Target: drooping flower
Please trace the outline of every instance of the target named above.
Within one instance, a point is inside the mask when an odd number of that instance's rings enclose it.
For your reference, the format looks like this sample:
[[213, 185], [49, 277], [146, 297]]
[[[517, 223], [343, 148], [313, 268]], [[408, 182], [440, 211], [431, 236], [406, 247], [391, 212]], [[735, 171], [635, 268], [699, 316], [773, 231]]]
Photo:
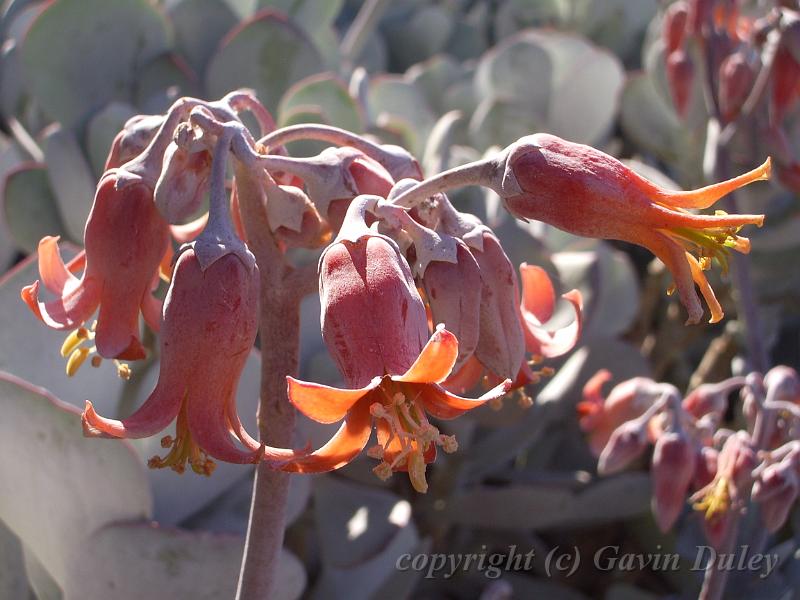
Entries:
[[380, 478], [387, 478], [395, 471], [408, 471], [413, 486], [420, 492], [426, 492], [425, 468], [435, 458], [437, 445], [452, 453], [457, 447], [455, 439], [441, 433], [428, 419], [427, 414], [444, 419], [451, 419], [505, 393], [510, 382], [505, 382], [475, 400], [452, 395], [439, 385], [449, 376], [458, 355], [458, 343], [454, 335], [440, 326], [428, 341], [427, 317], [408, 265], [394, 241], [367, 228], [364, 215], [369, 200], [359, 197], [350, 206], [338, 238], [324, 253], [320, 262], [320, 287], [323, 337], [349, 388], [341, 389], [287, 378], [289, 400], [306, 416], [322, 423], [344, 422], [331, 440], [313, 453], [293, 460], [279, 468], [302, 473], [330, 471], [348, 463], [366, 447], [375, 422], [378, 444], [367, 453], [382, 462], [373, 470]]
[[752, 182], [770, 178], [770, 161], [743, 175], [693, 191], [674, 191], [663, 189], [635, 173], [618, 160], [592, 147], [567, 141], [552, 135], [540, 133], [522, 138], [503, 152], [502, 182], [496, 186], [503, 198], [507, 209], [518, 218], [539, 220], [569, 232], [586, 237], [622, 240], [646, 247], [665, 263], [672, 274], [681, 300], [688, 312], [688, 323], [699, 323], [703, 310], [694, 287], [696, 283], [710, 309], [712, 323], [721, 320], [723, 312], [704, 274], [714, 258], [725, 269], [730, 249], [745, 253], [750, 249], [749, 240], [737, 234], [747, 224], [763, 225], [763, 215], [692, 214], [687, 209], [707, 208], [727, 193]]
[[100, 308], [93, 339], [99, 355], [109, 358], [141, 359], [145, 354], [139, 339], [139, 316], [140, 310], [150, 326], [157, 330], [159, 305], [150, 292], [161, 261], [169, 245], [169, 229], [153, 203], [152, 188], [145, 183], [131, 183], [119, 189], [116, 171], [110, 171], [99, 183], [93, 206], [87, 221], [84, 235], [86, 266], [80, 279], [71, 273], [64, 264], [59, 252], [56, 237], [44, 237], [39, 244], [39, 268], [41, 280], [46, 288], [59, 297], [46, 303], [39, 300], [39, 280], [21, 290], [22, 298], [36, 316], [51, 328], [62, 330], [78, 329]]
[[224, 182], [227, 147], [223, 138], [215, 148], [211, 189], [212, 203], [209, 222], [204, 231], [195, 241], [184, 246], [179, 253], [165, 301], [160, 336], [160, 370], [156, 387], [141, 407], [122, 421], [98, 416], [88, 400], [82, 419], [85, 435], [93, 437], [140, 438], [152, 436], [163, 429], [176, 417], [176, 436], [162, 438], [162, 447], [171, 449], [165, 458], [154, 457], [148, 463], [151, 468], [169, 467], [182, 473], [187, 462], [195, 472], [208, 475], [214, 470], [213, 459], [236, 463], [254, 463], [262, 459], [282, 459], [294, 456], [292, 451], [266, 448], [246, 432], [238, 417], [235, 398], [238, 381], [255, 340], [258, 328], [259, 274], [255, 259], [243, 243], [235, 237], [229, 218]]

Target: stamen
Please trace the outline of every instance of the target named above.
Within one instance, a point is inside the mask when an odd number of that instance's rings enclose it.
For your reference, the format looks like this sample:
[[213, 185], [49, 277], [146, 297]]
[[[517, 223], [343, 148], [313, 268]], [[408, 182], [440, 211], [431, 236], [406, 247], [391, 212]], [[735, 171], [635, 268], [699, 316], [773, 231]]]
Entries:
[[76, 348], [70, 355], [66, 365], [66, 374], [70, 377], [74, 376], [74, 375], [89, 355], [91, 349], [87, 348]]
[[413, 450], [408, 457], [408, 472], [411, 483], [415, 490], [420, 493], [426, 493], [428, 489], [428, 485], [426, 479], [426, 466], [424, 458], [422, 454], [419, 450]]
[[117, 375], [122, 379], [126, 381], [130, 379], [132, 372], [130, 366], [126, 363], [121, 362], [115, 359], [114, 361], [117, 371]]
[[160, 441], [162, 448], [170, 448], [168, 454], [164, 457], [155, 456], [149, 459], [147, 464], [149, 468], [163, 468], [168, 467], [180, 474], [184, 473], [187, 461], [194, 472], [200, 475], [211, 476], [216, 466], [215, 462], [209, 458], [205, 451], [194, 443], [188, 427], [187, 406], [186, 396], [184, 397], [176, 423], [176, 437], [164, 436]]
[[377, 444], [367, 449], [367, 456], [375, 459], [382, 460], [384, 456], [384, 447], [379, 444]]
[[103, 361], [101, 356], [97, 355], [91, 357], [91, 366], [95, 368], [96, 368], [100, 367]]
[[707, 491], [703, 497], [692, 505], [692, 509], [704, 512], [706, 520], [713, 520], [717, 515], [721, 515], [727, 512], [730, 506], [730, 496], [728, 488], [728, 480], [724, 477], [720, 477], [709, 491]]
[[382, 462], [373, 468], [373, 472], [377, 477], [383, 481], [387, 480], [392, 476], [393, 470], [389, 464], [385, 462]]
[[71, 332], [66, 338], [63, 343], [60, 351], [63, 358], [65, 358], [72, 354], [74, 350], [80, 346], [89, 336], [89, 331], [83, 327], [79, 327], [79, 328]]

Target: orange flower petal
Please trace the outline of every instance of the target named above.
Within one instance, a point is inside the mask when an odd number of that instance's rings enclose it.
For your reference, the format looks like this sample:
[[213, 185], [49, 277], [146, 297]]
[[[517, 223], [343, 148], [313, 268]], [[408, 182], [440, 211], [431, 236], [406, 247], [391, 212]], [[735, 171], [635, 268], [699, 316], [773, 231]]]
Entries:
[[439, 385], [433, 384], [426, 386], [421, 395], [420, 399], [426, 411], [435, 417], [447, 420], [455, 418], [468, 411], [476, 408], [491, 400], [501, 397], [511, 389], [512, 380], [506, 380], [476, 399], [470, 399], [455, 395], [447, 391]]
[[372, 418], [369, 408], [369, 402], [359, 402], [354, 406], [337, 432], [324, 446], [312, 453], [293, 460], [277, 467], [281, 470], [291, 472], [310, 473], [327, 472], [343, 466], [352, 461], [363, 449], [371, 436], [372, 428], [371, 424]]
[[536, 319], [539, 325], [548, 321], [552, 316], [555, 304], [555, 292], [550, 278], [546, 271], [540, 267], [523, 263], [519, 266], [522, 286], [522, 300], [521, 307], [523, 314], [528, 313]]
[[711, 317], [708, 323], [718, 323], [724, 316], [724, 312], [715, 295], [698, 261], [691, 254], [687, 252], [686, 257], [692, 272], [692, 276], [708, 306], [711, 313]]
[[78, 285], [79, 280], [68, 270], [61, 257], [58, 247], [59, 236], [48, 236], [41, 239], [38, 246], [38, 263], [40, 276], [45, 287], [51, 292], [55, 294], [61, 295], [67, 286], [74, 287]]
[[376, 377], [369, 385], [358, 389], [342, 389], [311, 382], [304, 382], [287, 375], [288, 396], [291, 403], [301, 412], [308, 417], [320, 423], [333, 423], [342, 419], [358, 400], [377, 387], [380, 383], [380, 378]]
[[767, 158], [763, 164], [748, 172], [728, 180], [710, 185], [696, 190], [686, 191], [671, 191], [654, 188], [654, 200], [668, 206], [688, 209], [693, 208], [699, 209], [710, 207], [722, 197], [735, 190], [756, 181], [769, 180], [771, 173], [771, 159]]
[[99, 287], [93, 278], [84, 278], [78, 286], [68, 292], [61, 298], [45, 303], [38, 300], [40, 282], [37, 281], [21, 290], [21, 297], [35, 315], [48, 326], [57, 330], [64, 330], [77, 328], [85, 322], [96, 309], [99, 302]]
[[439, 383], [443, 381], [449, 376], [458, 356], [458, 341], [454, 335], [440, 326], [433, 334], [420, 353], [413, 365], [401, 376], [392, 376], [393, 381], [416, 383]]
[[560, 329], [550, 332], [528, 317], [532, 316], [523, 309], [523, 320], [526, 345], [528, 352], [550, 358], [563, 355], [574, 347], [580, 337], [582, 329], [582, 313], [583, 303], [581, 293], [577, 290], [572, 290], [561, 297], [572, 304], [576, 316], [572, 323]]

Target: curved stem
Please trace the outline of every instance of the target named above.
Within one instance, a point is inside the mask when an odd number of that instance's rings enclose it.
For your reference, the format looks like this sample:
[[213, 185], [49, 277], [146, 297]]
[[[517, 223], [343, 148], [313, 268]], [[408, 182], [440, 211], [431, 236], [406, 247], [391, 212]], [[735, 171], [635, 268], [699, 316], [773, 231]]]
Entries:
[[490, 158], [455, 167], [429, 178], [406, 190], [391, 200], [395, 205], [410, 208], [423, 201], [427, 198], [437, 193], [444, 192], [450, 189], [474, 185], [489, 187], [496, 170], [495, 160]]
[[339, 146], [349, 146], [357, 149], [370, 156], [381, 153], [382, 149], [379, 145], [349, 131], [323, 124], [299, 124], [278, 129], [260, 139], [259, 143], [268, 148], [275, 148], [294, 141], [303, 140], [314, 140], [326, 142]]

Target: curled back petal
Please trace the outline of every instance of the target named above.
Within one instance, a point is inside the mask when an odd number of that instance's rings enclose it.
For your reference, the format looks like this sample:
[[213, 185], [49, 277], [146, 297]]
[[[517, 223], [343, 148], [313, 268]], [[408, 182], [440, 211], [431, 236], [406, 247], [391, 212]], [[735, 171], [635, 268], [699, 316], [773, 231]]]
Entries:
[[61, 257], [58, 246], [59, 236], [46, 236], [39, 241], [38, 250], [38, 263], [41, 280], [44, 285], [50, 292], [60, 295], [64, 292], [65, 287], [73, 288], [78, 285], [79, 279], [72, 274], [64, 263]]
[[723, 319], [724, 313], [706, 277], [700, 264], [694, 256], [687, 252], [686, 257], [692, 273], [693, 280], [698, 287], [711, 312], [711, 317], [708, 323], [716, 323]]
[[756, 181], [769, 180], [771, 173], [771, 158], [767, 159], [762, 165], [746, 173], [725, 181], [709, 185], [699, 189], [688, 191], [674, 191], [662, 189], [645, 180], [650, 193], [655, 201], [669, 206], [688, 209], [698, 209], [707, 208], [711, 206], [722, 197], [739, 188]]
[[474, 387], [478, 382], [483, 374], [485, 369], [481, 362], [474, 356], [470, 356], [464, 364], [458, 370], [453, 373], [441, 384], [444, 388], [453, 393], [462, 394]]
[[449, 376], [458, 356], [458, 342], [455, 336], [440, 325], [426, 344], [413, 364], [403, 375], [391, 377], [394, 381], [414, 383], [441, 383]]
[[91, 402], [87, 401], [82, 417], [83, 432], [86, 437], [144, 438], [152, 436], [164, 429], [178, 414], [182, 400], [186, 392], [184, 388], [160, 382], [141, 407], [130, 416], [122, 420], [110, 419], [101, 416], [96, 413]]
[[308, 417], [320, 423], [333, 423], [341, 420], [359, 399], [363, 397], [380, 384], [380, 378], [376, 378], [365, 387], [356, 389], [342, 389], [311, 382], [304, 382], [287, 375], [288, 397], [291, 403], [301, 412]]
[[46, 303], [39, 301], [38, 296], [40, 283], [37, 281], [21, 290], [21, 297], [35, 315], [48, 326], [57, 330], [64, 330], [77, 328], [85, 322], [98, 307], [100, 286], [94, 278], [84, 278], [77, 287], [67, 292], [63, 297]]
[[530, 319], [532, 315], [522, 308], [523, 321], [526, 344], [526, 348], [528, 352], [550, 358], [563, 355], [574, 347], [580, 337], [582, 326], [582, 311], [583, 303], [581, 293], [577, 290], [572, 290], [561, 296], [572, 304], [575, 314], [575, 319], [571, 324], [554, 331], [548, 331], [538, 323], [538, 319]]
[[522, 288], [522, 297], [521, 308], [523, 315], [527, 313], [535, 318], [539, 325], [546, 322], [552, 317], [555, 305], [555, 292], [550, 278], [546, 271], [540, 267], [523, 263], [519, 266]]
[[447, 391], [441, 386], [435, 384], [427, 385], [420, 398], [426, 411], [439, 419], [453, 419], [468, 411], [476, 408], [491, 400], [500, 398], [510, 390], [512, 385], [512, 380], [505, 381], [491, 389], [477, 399], [471, 399], [458, 396]]
[[358, 402], [353, 407], [336, 433], [325, 445], [310, 454], [300, 457], [278, 467], [281, 470], [290, 472], [309, 473], [327, 472], [343, 466], [352, 461], [365, 447], [371, 435], [371, 416], [368, 402]]

